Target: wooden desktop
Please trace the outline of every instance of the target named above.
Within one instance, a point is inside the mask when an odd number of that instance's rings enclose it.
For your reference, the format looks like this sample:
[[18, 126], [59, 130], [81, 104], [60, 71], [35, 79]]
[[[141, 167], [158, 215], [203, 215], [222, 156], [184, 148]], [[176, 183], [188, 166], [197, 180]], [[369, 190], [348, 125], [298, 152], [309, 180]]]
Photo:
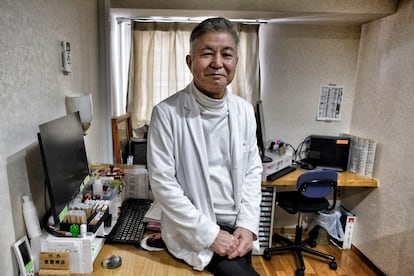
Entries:
[[[213, 275], [206, 271], [201, 272], [193, 270], [190, 266], [176, 259], [166, 251], [148, 251], [136, 247], [132, 245], [105, 244], [96, 258], [94, 264], [92, 273], [87, 275], [97, 275], [101, 276], [110, 275], [129, 276], [142, 275], [149, 276], [178, 275], [182, 276], [189, 275], [201, 275], [199, 276]], [[118, 255], [122, 258], [122, 262], [121, 266], [115, 269], [104, 269], [101, 264], [103, 259], [108, 256], [113, 255], [111, 254]], [[70, 274], [73, 275], [84, 275], [86, 274]]]
[[[108, 244], [105, 243], [95, 260], [92, 273], [87, 275], [97, 275], [101, 276], [108, 275], [117, 275], [121, 276], [136, 275], [156, 276], [171, 275], [213, 275], [206, 271], [202, 272], [195, 271], [191, 267], [176, 259], [165, 251], [157, 252], [150, 252], [136, 247], [132, 245]], [[338, 173], [338, 186], [343, 187], [363, 187], [374, 188], [378, 186], [378, 180], [358, 175], [348, 171]], [[273, 181], [265, 181], [261, 184], [265, 187], [271, 187], [277, 189], [282, 188], [292, 188], [296, 185], [296, 181], [299, 175], [305, 172], [299, 169]], [[122, 260], [122, 265], [115, 269], [106, 269], [101, 266], [102, 260], [106, 257], [113, 254], [121, 256]], [[258, 260], [254, 259], [253, 264]]]
[[[373, 188], [378, 186], [378, 181], [375, 179], [363, 176], [349, 171], [343, 172], [338, 172], [338, 180], [337, 182], [339, 187], [369, 187]], [[277, 187], [284, 186], [295, 186], [298, 178], [302, 173], [307, 172], [304, 170], [298, 169], [292, 172], [273, 181], [263, 181], [262, 184], [264, 186], [273, 186]]]

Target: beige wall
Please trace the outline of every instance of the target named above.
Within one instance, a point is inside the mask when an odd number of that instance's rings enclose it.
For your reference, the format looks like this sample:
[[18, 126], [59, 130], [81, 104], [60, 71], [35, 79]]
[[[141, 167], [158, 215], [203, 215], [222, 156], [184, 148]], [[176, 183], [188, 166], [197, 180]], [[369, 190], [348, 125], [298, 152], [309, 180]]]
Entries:
[[347, 15], [355, 13], [363, 17], [371, 17], [382, 16], [391, 13], [395, 10], [395, 6], [396, 0], [349, 0], [345, 2], [334, 0], [316, 0], [312, 1], [304, 0], [241, 0], [229, 0], [225, 1], [219, 0], [202, 1], [184, 0], [165, 1], [165, 0], [142, 1], [132, 0], [111, 0], [111, 8], [144, 9], [158, 9], [210, 11], [214, 10], [225, 11], [235, 11], [252, 13], [254, 17], [257, 12], [274, 16], [288, 16], [323, 14], [327, 16], [332, 13]]
[[391, 16], [365, 25], [362, 32], [357, 73], [356, 90], [351, 125], [351, 132], [376, 139], [379, 144], [375, 167], [375, 177], [379, 179], [381, 185], [372, 192], [365, 191], [362, 196], [354, 191], [349, 191], [345, 196], [347, 204], [353, 208], [358, 217], [354, 243], [359, 249], [388, 275], [414, 275], [414, 265], [412, 259], [414, 255], [414, 187], [413, 183], [414, 145], [413, 141], [414, 133], [414, 76], [414, 1], [406, 0], [401, 2], [398, 12]]
[[[352, 110], [352, 106], [355, 88], [355, 75], [360, 34], [360, 27], [312, 25], [306, 24], [279, 24], [271, 23], [261, 26], [260, 34], [261, 90], [265, 117], [266, 133], [267, 140], [281, 139], [289, 143], [296, 148], [306, 137], [312, 134], [337, 135], [342, 132], [349, 132]], [[336, 122], [317, 121], [316, 116], [320, 92], [320, 85], [334, 84], [345, 87], [341, 109], [341, 120]]]
[[[268, 141], [280, 139], [297, 148], [302, 141], [311, 134], [330, 135], [336, 135], [349, 132], [352, 114], [352, 107], [355, 90], [355, 81], [360, 33], [360, 26], [335, 26], [300, 24], [268, 24], [261, 26], [260, 32], [261, 89], [265, 119], [266, 137]], [[341, 120], [336, 122], [316, 121], [316, 115], [320, 92], [320, 85], [334, 84], [344, 87]], [[296, 216], [292, 216], [277, 207], [275, 216], [274, 227], [279, 229], [283, 227], [295, 227], [297, 220]], [[310, 214], [303, 217], [305, 222], [309, 222], [314, 215]]]
[[[94, 99], [94, 113], [97, 114], [99, 109], [98, 98], [99, 91], [98, 70], [98, 13], [96, 0], [75, 0], [67, 1], [49, 0], [43, 1], [18, 0], [14, 1], [0, 1], [0, 130], [0, 215], [2, 219], [0, 226], [0, 266], [2, 275], [17, 275], [18, 273], [11, 245], [26, 232], [21, 209], [21, 195], [30, 191], [29, 185], [43, 188], [43, 178], [37, 141], [38, 125], [66, 114], [65, 97], [70, 95], [91, 93]], [[98, 119], [95, 118], [85, 140], [90, 162], [100, 162], [100, 151]], [[61, 47], [59, 43], [63, 40], [70, 41], [72, 49], [72, 73], [65, 77], [61, 70]], [[43, 199], [42, 190], [33, 189], [37, 197]]]

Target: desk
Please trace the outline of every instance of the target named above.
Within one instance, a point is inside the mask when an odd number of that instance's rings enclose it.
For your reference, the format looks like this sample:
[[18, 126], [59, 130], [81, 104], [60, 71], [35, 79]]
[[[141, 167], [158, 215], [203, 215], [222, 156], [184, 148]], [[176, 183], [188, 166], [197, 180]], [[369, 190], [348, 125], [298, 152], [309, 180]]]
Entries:
[[[93, 271], [90, 275], [117, 275], [121, 276], [136, 275], [154, 275], [158, 276], [169, 275], [193, 275], [212, 276], [208, 271], [201, 272], [195, 271], [189, 266], [174, 258], [165, 251], [159, 252], [150, 252], [142, 250], [130, 245], [104, 244], [95, 261], [93, 267]], [[264, 224], [259, 233], [259, 240], [262, 238], [260, 255], [264, 247], [271, 246], [272, 241], [273, 223], [276, 189], [287, 187], [294, 188], [299, 175], [305, 172], [299, 169], [273, 181], [263, 181], [262, 186], [263, 196], [262, 207], [261, 224]], [[361, 176], [351, 172], [340, 172], [338, 175], [338, 185], [341, 187], [377, 187], [378, 183], [377, 180]], [[123, 264], [119, 268], [112, 270], [102, 268], [101, 263], [103, 258], [114, 253], [122, 257]]]
[[[298, 177], [305, 172], [305, 170], [298, 169], [290, 173], [273, 181], [262, 181], [262, 196], [261, 211], [259, 233], [260, 250], [254, 254], [262, 255], [264, 248], [271, 247], [272, 243], [273, 229], [276, 205], [276, 192], [296, 190], [296, 185]], [[366, 187], [373, 188], [378, 186], [378, 180], [366, 177], [347, 171], [338, 173], [338, 179], [337, 183], [339, 188], [346, 187]]]

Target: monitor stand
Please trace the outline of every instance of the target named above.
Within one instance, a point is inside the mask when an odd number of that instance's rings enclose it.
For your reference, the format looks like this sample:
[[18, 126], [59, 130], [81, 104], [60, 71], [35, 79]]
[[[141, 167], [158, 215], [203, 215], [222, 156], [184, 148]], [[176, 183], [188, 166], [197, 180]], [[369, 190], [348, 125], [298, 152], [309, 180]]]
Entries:
[[262, 159], [262, 163], [269, 163], [273, 161], [273, 159], [272, 158], [267, 156], [263, 156]]

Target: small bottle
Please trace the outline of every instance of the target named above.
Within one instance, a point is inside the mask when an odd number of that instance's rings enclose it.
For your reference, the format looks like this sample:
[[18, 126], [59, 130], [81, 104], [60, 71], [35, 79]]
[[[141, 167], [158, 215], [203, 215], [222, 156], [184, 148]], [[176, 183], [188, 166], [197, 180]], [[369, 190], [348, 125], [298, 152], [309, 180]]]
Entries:
[[103, 187], [102, 180], [98, 177], [100, 176], [96, 176], [94, 180], [93, 187], [93, 193], [94, 195], [99, 197], [99, 199], [102, 199], [103, 195]]
[[81, 237], [86, 237], [87, 231], [87, 225], [85, 224], [81, 224], [80, 227], [80, 233]]
[[23, 213], [24, 219], [26, 226], [27, 231], [30, 239], [41, 236], [41, 230], [39, 220], [37, 213], [37, 211], [32, 200], [31, 196], [27, 195], [25, 195], [21, 198], [23, 198]]

